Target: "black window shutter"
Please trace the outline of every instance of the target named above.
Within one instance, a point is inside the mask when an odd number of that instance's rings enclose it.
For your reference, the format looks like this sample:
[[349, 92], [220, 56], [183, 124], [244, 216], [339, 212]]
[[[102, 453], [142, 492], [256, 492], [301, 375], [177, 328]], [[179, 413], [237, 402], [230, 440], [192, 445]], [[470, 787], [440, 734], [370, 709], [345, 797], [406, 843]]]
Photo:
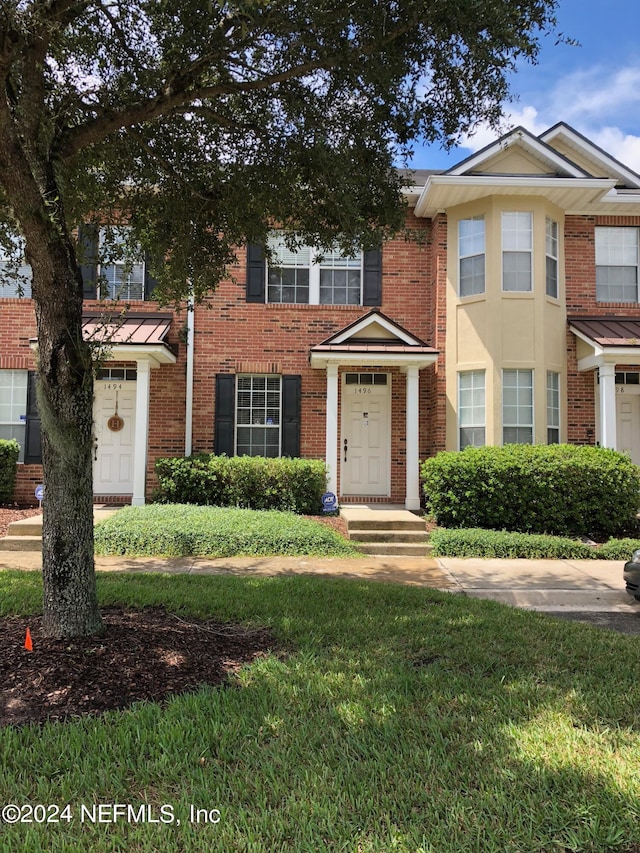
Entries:
[[157, 280], [151, 273], [149, 268], [150, 266], [150, 257], [149, 253], [145, 252], [144, 259], [145, 264], [144, 279], [144, 300], [149, 301], [154, 299], [154, 292], [157, 286]]
[[83, 299], [96, 299], [96, 293], [97, 267], [98, 245], [98, 230], [96, 226], [91, 224], [84, 224], [79, 227], [78, 238], [78, 244], [81, 263], [81, 271], [83, 283]]
[[36, 389], [36, 372], [28, 372], [25, 447], [24, 464], [41, 464], [42, 460], [41, 443], [41, 422], [37, 408]]
[[282, 456], [299, 457], [300, 453], [300, 422], [301, 400], [301, 377], [298, 375], [282, 376]]
[[364, 252], [363, 277], [363, 305], [380, 307], [382, 303], [382, 253], [381, 249], [377, 249]]
[[253, 303], [265, 303], [265, 286], [266, 270], [264, 252], [261, 246], [257, 244], [251, 243], [247, 245], [247, 270], [246, 293], [246, 301]]
[[226, 454], [228, 456], [234, 456], [235, 397], [235, 374], [216, 374], [215, 422], [214, 449], [216, 455]]

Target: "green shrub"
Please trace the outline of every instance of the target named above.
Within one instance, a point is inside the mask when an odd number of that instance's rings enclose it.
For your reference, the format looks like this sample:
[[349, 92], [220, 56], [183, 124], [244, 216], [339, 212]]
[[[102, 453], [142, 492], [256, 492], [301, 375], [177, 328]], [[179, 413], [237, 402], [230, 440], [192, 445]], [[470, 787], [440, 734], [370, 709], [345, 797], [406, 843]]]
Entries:
[[433, 556], [492, 558], [550, 559], [591, 559], [601, 555], [591, 546], [571, 538], [481, 529], [440, 529], [432, 532], [430, 539], [433, 546]]
[[632, 555], [635, 550], [640, 549], [640, 540], [627, 538], [621, 539], [611, 539], [604, 544], [598, 550], [596, 556], [601, 559], [616, 560], [622, 560], [626, 561], [630, 560]]
[[352, 545], [333, 530], [319, 522], [292, 513], [186, 505], [155, 505], [140, 507], [125, 507], [95, 527], [95, 551], [100, 555], [155, 556], [209, 556], [214, 557], [283, 555], [352, 556], [357, 553]]
[[640, 505], [640, 469], [624, 454], [600, 447], [564, 445], [508, 445], [503, 447], [468, 448], [460, 452], [445, 452], [424, 461], [421, 470], [427, 509], [441, 525], [451, 528], [466, 527], [564, 535], [587, 534], [597, 538], [634, 532], [637, 528], [636, 514]]
[[12, 440], [0, 440], [0, 504], [11, 501], [15, 487], [17, 464], [20, 448], [17, 441]]
[[292, 458], [231, 457], [200, 454], [186, 458], [164, 458], [157, 460], [156, 465], [159, 486], [154, 497], [157, 502], [281, 510], [305, 514], [318, 514], [322, 508], [321, 499], [327, 484], [326, 464], [322, 461]]

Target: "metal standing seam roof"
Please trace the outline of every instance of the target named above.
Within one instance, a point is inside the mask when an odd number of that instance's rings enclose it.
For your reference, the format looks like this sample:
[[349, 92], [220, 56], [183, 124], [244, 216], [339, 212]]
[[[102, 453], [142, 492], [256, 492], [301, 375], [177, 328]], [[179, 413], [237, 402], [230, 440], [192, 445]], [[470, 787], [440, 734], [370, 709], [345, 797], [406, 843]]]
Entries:
[[610, 317], [568, 317], [569, 326], [601, 347], [633, 347], [640, 348], [640, 318]]
[[425, 345], [411, 345], [400, 343], [393, 341], [383, 342], [379, 341], [374, 342], [358, 341], [346, 342], [338, 344], [329, 344], [325, 343], [316, 345], [312, 348], [312, 352], [317, 353], [324, 352], [361, 353], [388, 353], [437, 354], [438, 350]]
[[165, 339], [170, 327], [173, 314], [164, 312], [135, 313], [127, 314], [123, 316], [92, 312], [83, 313], [82, 333], [85, 340], [91, 340], [99, 342], [104, 340], [114, 345], [125, 344], [132, 346], [162, 346], [172, 350], [171, 346]]

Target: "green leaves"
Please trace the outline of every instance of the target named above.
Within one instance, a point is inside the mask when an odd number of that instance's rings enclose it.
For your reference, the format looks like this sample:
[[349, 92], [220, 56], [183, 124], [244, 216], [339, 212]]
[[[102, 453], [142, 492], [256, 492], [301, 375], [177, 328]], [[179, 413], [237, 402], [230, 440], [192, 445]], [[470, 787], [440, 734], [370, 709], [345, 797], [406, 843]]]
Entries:
[[564, 535], [585, 534], [602, 537], [634, 531], [637, 527], [636, 514], [640, 505], [640, 471], [626, 455], [605, 448], [567, 445], [510, 445], [502, 447], [468, 448], [458, 453], [442, 453], [424, 462], [422, 468], [423, 485], [428, 509], [444, 527], [480, 528]]

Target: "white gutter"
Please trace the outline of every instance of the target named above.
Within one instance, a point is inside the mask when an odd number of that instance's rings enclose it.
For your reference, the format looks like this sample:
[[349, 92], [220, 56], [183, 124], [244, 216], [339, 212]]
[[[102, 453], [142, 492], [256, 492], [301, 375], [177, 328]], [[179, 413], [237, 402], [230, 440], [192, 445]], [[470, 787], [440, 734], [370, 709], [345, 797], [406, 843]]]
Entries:
[[186, 378], [186, 398], [185, 421], [185, 456], [190, 456], [192, 452], [193, 410], [194, 363], [194, 306], [193, 299], [191, 296], [188, 301], [187, 310], [187, 339], [186, 343], [187, 349]]

